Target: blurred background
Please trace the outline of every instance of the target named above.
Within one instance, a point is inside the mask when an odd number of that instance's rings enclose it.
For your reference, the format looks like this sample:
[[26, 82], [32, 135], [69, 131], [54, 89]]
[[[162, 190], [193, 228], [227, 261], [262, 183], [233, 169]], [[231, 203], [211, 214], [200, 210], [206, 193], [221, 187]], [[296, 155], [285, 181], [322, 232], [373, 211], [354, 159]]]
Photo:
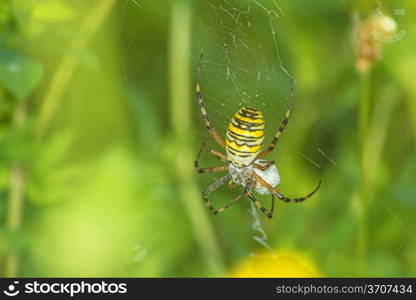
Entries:
[[[56, 0], [2, 0], [0, 4], [0, 276], [85, 276], [136, 277], [233, 276], [308, 276], [416, 276], [416, 88], [412, 74], [416, 68], [416, 5], [414, 1], [197, 0], [118, 0], [74, 1]], [[223, 137], [230, 118], [243, 104], [264, 111], [266, 122], [266, 143], [270, 141], [285, 112], [291, 77], [296, 79], [294, 105], [289, 123], [275, 150], [267, 158], [276, 161], [282, 180], [277, 189], [288, 197], [305, 196], [322, 179], [321, 189], [311, 198], [300, 204], [277, 201], [274, 217], [270, 220], [252, 208], [247, 197], [218, 216], [212, 215], [202, 201], [201, 192], [222, 174], [195, 174], [193, 162], [202, 142], [208, 140], [208, 147], [221, 150], [210, 138], [204, 126], [194, 95], [194, 73], [202, 52], [201, 90], [211, 121]], [[209, 197], [218, 208], [240, 194], [241, 187], [230, 188], [226, 184]], [[220, 165], [206, 151], [202, 156], [201, 166]], [[266, 207], [270, 207], [270, 196], [258, 196]]]

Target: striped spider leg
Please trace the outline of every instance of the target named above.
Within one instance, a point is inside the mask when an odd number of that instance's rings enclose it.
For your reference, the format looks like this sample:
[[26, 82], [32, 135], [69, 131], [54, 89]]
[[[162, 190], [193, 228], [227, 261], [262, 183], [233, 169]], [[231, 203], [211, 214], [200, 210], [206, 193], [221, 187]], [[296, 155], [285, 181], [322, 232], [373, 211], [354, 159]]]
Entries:
[[285, 202], [291, 203], [292, 202], [301, 202], [313, 196], [320, 187], [322, 181], [320, 180], [314, 190], [307, 195], [303, 197], [293, 198], [289, 198], [285, 196], [276, 190], [271, 186], [263, 179], [258, 175], [257, 175], [254, 171], [253, 176], [258, 183], [259, 183], [271, 192], [271, 194], [276, 196], [277, 197], [281, 200]]
[[213, 204], [209, 201], [208, 197], [211, 193], [217, 189], [229, 180], [231, 176], [232, 175], [228, 174], [213, 182], [207, 189], [203, 191], [202, 196], [203, 194], [203, 199], [206, 204], [206, 205], [211, 212], [215, 215], [222, 212], [229, 207], [234, 204], [241, 200], [246, 193], [246, 190], [229, 203], [218, 209], [214, 209], [214, 208]]
[[202, 193], [204, 201], [211, 212], [215, 215], [222, 212], [231, 206], [239, 201], [246, 195], [252, 200], [256, 207], [260, 209], [267, 217], [271, 218], [273, 214], [274, 204], [274, 197], [272, 194], [272, 206], [270, 211], [263, 207], [259, 201], [255, 199], [254, 195], [250, 191], [255, 183], [254, 181], [247, 184], [243, 192], [230, 202], [218, 209], [215, 209], [213, 205], [209, 200], [208, 197], [211, 193], [217, 189], [230, 179], [231, 175], [227, 174], [214, 182]]
[[251, 191], [255, 189], [256, 185], [256, 183], [255, 178], [252, 183], [246, 187], [245, 192], [249, 198], [258, 209], [269, 218], [272, 218], [274, 209], [275, 201], [274, 195], [272, 193], [272, 200], [271, 209], [269, 210], [262, 206], [262, 204], [256, 199]]
[[[223, 166], [219, 166], [206, 168], [199, 168], [199, 160], [204, 148], [205, 148], [207, 142], [203, 142], [199, 151], [196, 159], [194, 162], [194, 166], [197, 172], [200, 173], [208, 173], [221, 171], [225, 171], [229, 170], [227, 165]], [[227, 159], [225, 155], [220, 152], [213, 149], [212, 149], [208, 152], [218, 159], [224, 162], [227, 162]]]
[[218, 133], [215, 128], [211, 124], [209, 120], [207, 110], [206, 112], [205, 104], [202, 97], [200, 86], [200, 76], [201, 66], [203, 54], [201, 53], [198, 65], [196, 72], [196, 84], [195, 88], [196, 92], [196, 96], [200, 109], [202, 115], [204, 120], [205, 127], [208, 129], [209, 133], [219, 145], [223, 148], [225, 148], [225, 143], [223, 139]]
[[[218, 209], [214, 209], [213, 205], [208, 199], [209, 194], [213, 192], [227, 181], [232, 182], [230, 173], [219, 179], [212, 184], [202, 193], [204, 201], [208, 208], [214, 215], [222, 212], [229, 207], [234, 204], [241, 200], [246, 193], [245, 191], [230, 202], [222, 207]], [[228, 171], [228, 165], [223, 166], [219, 166], [206, 168], [199, 168], [199, 160], [204, 148], [205, 148], [206, 142], [203, 142], [195, 160], [194, 165], [198, 173], [210, 173], [220, 171]], [[211, 148], [210, 153], [217, 158], [225, 162], [228, 160], [225, 155]]]
[[269, 146], [260, 152], [260, 154], [256, 157], [259, 158], [263, 158], [268, 154], [273, 151], [288, 122], [289, 120], [290, 115], [294, 96], [294, 84], [295, 82], [293, 78], [291, 78], [291, 84], [290, 93], [288, 97], [288, 105], [283, 119], [275, 134], [273, 139]]

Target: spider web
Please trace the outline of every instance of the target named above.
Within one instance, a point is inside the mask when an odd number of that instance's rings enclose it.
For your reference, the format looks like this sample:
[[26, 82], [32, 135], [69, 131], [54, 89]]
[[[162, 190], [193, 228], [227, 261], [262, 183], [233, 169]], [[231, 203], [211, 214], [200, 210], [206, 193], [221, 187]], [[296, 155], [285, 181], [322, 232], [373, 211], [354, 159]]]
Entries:
[[[197, 32], [201, 31], [200, 36], [205, 38], [197, 39], [196, 43], [199, 47], [199, 52], [203, 53], [201, 77], [201, 87], [206, 106], [212, 122], [221, 134], [225, 133], [229, 121], [235, 112], [243, 105], [255, 108], [263, 111], [266, 125], [266, 145], [271, 140], [282, 119], [287, 106], [291, 79], [295, 77], [288, 66], [283, 62], [289, 54], [284, 55], [286, 48], [280, 44], [280, 32], [284, 30], [282, 22], [286, 16], [284, 11], [277, 1], [264, 1], [256, 0], [234, 1], [225, 0], [221, 1], [207, 0], [203, 2], [204, 9], [197, 9], [207, 13], [198, 17]], [[272, 252], [272, 248], [268, 243], [268, 236], [256, 209], [252, 206], [249, 210], [252, 216], [253, 239], [262, 247]], [[304, 160], [314, 168], [321, 166], [305, 153], [298, 153], [298, 157]], [[335, 163], [324, 151], [320, 149], [319, 154]], [[193, 57], [196, 65], [199, 58], [198, 52]], [[196, 136], [197, 140], [206, 139], [205, 136]]]
[[[192, 36], [193, 50], [189, 54], [194, 69], [199, 61], [201, 52], [203, 55], [201, 73], [201, 89], [210, 119], [219, 132], [224, 135], [231, 117], [243, 104], [263, 111], [266, 125], [266, 143], [270, 142], [284, 115], [290, 90], [290, 79], [297, 77], [292, 71], [289, 49], [286, 44], [279, 41], [285, 33], [285, 28], [291, 25], [287, 22], [294, 16], [286, 15], [285, 10], [277, 0], [205, 0], [201, 1], [188, 1], [189, 5], [194, 7]], [[120, 12], [119, 31], [114, 35], [128, 40], [122, 52], [126, 55], [138, 49], [141, 43], [149, 43], [165, 47], [168, 41], [165, 36], [150, 33], [152, 29], [161, 25], [152, 19], [151, 14], [158, 13], [169, 19], [169, 9], [156, 12], [149, 0], [124, 0], [119, 8]], [[328, 141], [323, 141], [318, 131], [316, 144], [311, 145], [311, 153], [295, 152], [296, 159], [301, 159], [312, 168], [321, 169], [325, 163], [336, 165], [336, 161], [324, 149]], [[194, 105], [194, 124], [199, 124], [196, 131], [188, 133], [191, 138], [198, 141], [208, 139], [201, 118], [197, 105]], [[165, 88], [149, 74], [145, 79], [137, 83], [160, 91], [159, 97], [166, 99], [170, 96]], [[145, 18], [134, 24], [127, 23], [124, 18], [136, 10], [147, 12]], [[125, 79], [139, 71], [134, 68], [134, 61], [122, 61]], [[301, 83], [296, 83], [294, 107], [299, 108], [302, 104], [301, 99], [297, 99], [296, 91]], [[162, 64], [160, 58], [153, 61], [149, 60], [149, 67]], [[286, 37], [284, 41], [296, 44], [296, 36]]]
[[[212, 124], [216, 127], [220, 134], [224, 136], [230, 119], [241, 106], [248, 106], [261, 110], [264, 114], [266, 129], [265, 144], [269, 143], [282, 120], [288, 104], [287, 98], [290, 92], [292, 78], [296, 79], [290, 64], [290, 52], [284, 43], [280, 43], [287, 22], [290, 16], [286, 15], [285, 10], [277, 0], [205, 0], [187, 2], [194, 7], [192, 36], [193, 50], [189, 54], [193, 66], [196, 67], [202, 53], [201, 82], [202, 95]], [[123, 51], [126, 55], [133, 50], [141, 43], [152, 43], [163, 46], [169, 41], [163, 36], [149, 34], [150, 28], [160, 26], [152, 20], [151, 15], [155, 13], [149, 0], [125, 0], [120, 7], [119, 35], [129, 40]], [[269, 251], [272, 247], [267, 243], [268, 237], [256, 210], [251, 208], [253, 239]], [[207, 140], [215, 147], [201, 122], [201, 116], [196, 104], [194, 110], [194, 124], [199, 124], [194, 131], [189, 133], [191, 139], [199, 142]], [[287, 159], [301, 159], [313, 169], [321, 169], [321, 164], [309, 154], [298, 151]], [[134, 10], [146, 11], [147, 17], [135, 24], [127, 24], [124, 18]], [[335, 160], [325, 153], [323, 145], [316, 144], [311, 147], [322, 159], [336, 165]], [[123, 61], [123, 69], [126, 79], [136, 72], [129, 68], [135, 63], [131, 61]], [[144, 80], [141, 84], [154, 87], [160, 83]], [[162, 88], [159, 97], [169, 98], [168, 92]], [[286, 41], [296, 43], [296, 37], [290, 38], [286, 37]], [[167, 8], [162, 14], [169, 20], [169, 12]], [[298, 106], [295, 85], [295, 97], [294, 106]], [[214, 173], [211, 178], [218, 178]]]
[[[234, 1], [228, 0], [206, 0], [199, 2], [197, 11], [202, 13], [194, 17], [196, 21], [194, 32], [201, 33], [196, 36], [195, 42], [196, 48], [192, 56], [195, 66], [198, 62], [200, 53], [203, 53], [201, 77], [201, 89], [211, 121], [221, 134], [225, 134], [229, 121], [237, 110], [244, 105], [258, 109], [264, 112], [266, 128], [266, 135], [265, 144], [270, 142], [284, 115], [288, 102], [287, 98], [290, 92], [290, 80], [297, 77], [293, 72], [293, 65], [287, 43], [297, 44], [296, 36], [289, 36], [285, 30], [290, 24], [290, 18], [295, 17], [285, 13], [285, 9], [279, 1], [245, 0]], [[337, 165], [336, 161], [325, 150], [326, 136], [318, 132], [308, 152], [295, 152], [288, 159], [301, 160], [311, 168], [319, 170], [326, 164]], [[298, 83], [296, 83], [294, 105], [295, 110], [302, 106], [301, 99], [297, 98]], [[200, 129], [193, 138], [197, 140], [207, 139], [206, 132]], [[195, 123], [201, 123], [199, 112], [195, 116]]]
[[[201, 84], [206, 104], [212, 119], [220, 132], [225, 132], [229, 121], [233, 115], [241, 106], [245, 105], [262, 110], [265, 114], [266, 124], [277, 126], [287, 104], [286, 97], [289, 92], [289, 80], [292, 76], [283, 65], [278, 44], [277, 21], [284, 15], [276, 1], [266, 1], [244, 1], [220, 1], [208, 0], [203, 3], [205, 8], [197, 11], [206, 11], [196, 26], [203, 32], [200, 36], [205, 39], [197, 39], [196, 44], [200, 47], [199, 51], [204, 55], [202, 63]], [[268, 32], [266, 39], [257, 37], [264, 36], [264, 32]], [[193, 60], [198, 61], [198, 52]], [[271, 129], [267, 132], [272, 135]], [[206, 42], [208, 36], [209, 43]]]
[[[285, 5], [287, 1], [241, 0], [237, 1], [225, 0], [206, 0], [199, 3], [203, 8], [204, 14], [195, 16], [197, 20], [195, 32], [201, 33], [195, 42], [198, 47], [193, 54], [194, 65], [198, 63], [200, 53], [203, 53], [201, 80], [202, 93], [212, 122], [221, 134], [225, 133], [230, 119], [241, 106], [246, 105], [263, 111], [265, 117], [266, 129], [265, 145], [270, 142], [283, 117], [287, 104], [287, 97], [290, 91], [290, 78], [297, 79], [287, 43], [297, 45], [297, 39], [295, 35], [288, 36], [286, 28], [290, 25], [290, 18], [296, 18], [296, 11], [286, 12]], [[311, 169], [319, 173], [327, 164], [338, 169], [338, 162], [327, 149], [341, 147], [334, 140], [318, 129], [307, 129], [315, 132], [316, 139], [310, 140], [308, 150], [302, 149], [291, 154], [287, 159], [292, 160], [300, 160]], [[253, 239], [268, 252], [273, 254], [272, 248], [268, 243], [267, 231], [262, 224], [262, 218], [252, 204], [249, 210], [252, 220]], [[406, 231], [406, 240], [398, 246], [398, 252], [409, 238], [415, 242], [415, 236], [401, 220], [397, 218], [385, 204], [376, 199], [375, 205], [380, 205]], [[302, 104], [302, 98], [296, 96], [302, 82], [296, 82], [294, 102], [290, 124], [296, 121], [298, 113]], [[290, 131], [290, 126], [285, 131], [278, 147], [295, 132]], [[200, 141], [208, 137], [204, 128], [195, 138]], [[339, 1], [339, 6], [346, 6], [345, 2]], [[200, 122], [200, 117], [198, 113], [195, 122]], [[276, 152], [269, 156], [277, 159]]]
[[[211, 122], [224, 137], [228, 123], [235, 112], [244, 105], [262, 110], [265, 116], [266, 128], [265, 145], [269, 142], [282, 119], [287, 105], [291, 78], [297, 79], [287, 43], [297, 44], [296, 35], [289, 36], [286, 29], [290, 24], [290, 19], [295, 17], [285, 7], [287, 1], [271, 0], [203, 0], [187, 2], [194, 7], [192, 35], [193, 50], [188, 53], [194, 67], [198, 64], [200, 54], [203, 53], [201, 73], [201, 85], [202, 93]], [[116, 36], [128, 37], [128, 42], [123, 50], [126, 54], [137, 49], [141, 43], [151, 43], [165, 47], [167, 43], [166, 37], [157, 33], [152, 33], [152, 29], [160, 26], [151, 17], [153, 10], [149, 0], [124, 0], [120, 8], [120, 25]], [[315, 138], [307, 150], [297, 150], [284, 159], [300, 160], [318, 173], [325, 164], [337, 168], [338, 162], [327, 149], [339, 147], [335, 140], [316, 129], [307, 129], [313, 131]], [[253, 239], [269, 251], [272, 247], [267, 243], [268, 237], [257, 211], [251, 207]], [[188, 135], [197, 144], [205, 140], [212, 142], [202, 124], [199, 110], [195, 103], [194, 111], [194, 124], [200, 124]], [[386, 211], [405, 230], [406, 235], [397, 251], [401, 251], [404, 243], [416, 240], [412, 231], [392, 213], [390, 208], [377, 200], [376, 205], [380, 204]], [[161, 91], [156, 96], [166, 99], [170, 96], [165, 88], [160, 88], [159, 80], [144, 80], [138, 84]], [[147, 17], [133, 24], [125, 24], [124, 16], [133, 10], [146, 11]], [[294, 113], [289, 123], [296, 122], [298, 108], [302, 106], [302, 101], [297, 92], [303, 82], [296, 82], [295, 88]], [[137, 71], [132, 70], [135, 61], [126, 61], [122, 63], [126, 78]], [[296, 132], [286, 130], [280, 143]], [[158, 13], [169, 19], [169, 8]], [[149, 59], [149, 69], [154, 68], [155, 61]], [[345, 5], [345, 1], [340, 0], [339, 5]]]

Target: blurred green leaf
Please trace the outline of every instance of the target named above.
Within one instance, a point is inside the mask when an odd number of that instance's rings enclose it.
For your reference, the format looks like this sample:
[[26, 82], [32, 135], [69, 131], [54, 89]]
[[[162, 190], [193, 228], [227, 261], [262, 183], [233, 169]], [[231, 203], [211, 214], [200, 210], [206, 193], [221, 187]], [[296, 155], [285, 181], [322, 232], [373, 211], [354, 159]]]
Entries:
[[34, 7], [32, 16], [34, 20], [45, 21], [49, 22], [66, 21], [72, 18], [74, 15], [73, 10], [65, 2], [57, 0], [51, 0], [49, 1], [41, 1]]
[[14, 230], [3, 228], [0, 227], [0, 255], [8, 254], [12, 251], [18, 251], [24, 247], [27, 243], [27, 237], [26, 237], [24, 232], [20, 230]]
[[0, 161], [4, 164], [8, 164], [12, 162], [18, 161], [27, 163], [32, 161], [36, 156], [39, 150], [39, 143], [29, 138], [31, 134], [34, 122], [30, 120], [23, 126], [7, 130], [3, 132], [0, 129]]
[[52, 0], [35, 1], [33, 0], [19, 0], [17, 1], [13, 1], [13, 14], [19, 28], [22, 32], [26, 33], [26, 37], [35, 36], [41, 36], [50, 32], [51, 24], [55, 25], [58, 23], [62, 23], [70, 20], [74, 17], [74, 12], [68, 4], [67, 6], [68, 1]]
[[[7, 99], [7, 95], [3, 89], [0, 89], [0, 104], [1, 102], [0, 109], [0, 123], [3, 118], [6, 118], [11, 115], [11, 114], [13, 110], [13, 101], [7, 101], [10, 99]], [[0, 139], [1, 137], [1, 132], [0, 134]]]
[[41, 63], [12, 51], [0, 48], [0, 84], [2, 85], [20, 100], [25, 100], [33, 90], [40, 82], [43, 72], [43, 66]]
[[71, 186], [79, 184], [79, 179], [84, 171], [80, 167], [73, 165], [64, 165], [62, 164], [67, 154], [67, 148], [71, 141], [71, 134], [62, 132], [60, 134], [52, 138], [46, 143], [42, 144], [41, 152], [37, 151], [36, 159], [32, 162], [30, 170], [28, 172], [30, 180], [27, 184], [27, 193], [29, 202], [40, 205], [56, 203], [69, 198], [73, 192]]
[[11, 17], [11, 11], [10, 2], [5, 1], [1, 1], [0, 4], [0, 32], [3, 30], [5, 25], [10, 21]]

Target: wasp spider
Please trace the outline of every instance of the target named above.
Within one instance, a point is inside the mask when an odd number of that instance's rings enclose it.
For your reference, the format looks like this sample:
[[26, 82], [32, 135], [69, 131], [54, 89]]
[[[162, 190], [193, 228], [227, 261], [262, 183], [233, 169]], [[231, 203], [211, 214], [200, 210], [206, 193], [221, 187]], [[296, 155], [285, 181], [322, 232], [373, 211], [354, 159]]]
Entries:
[[[196, 96], [203, 118], [204, 123], [210, 134], [220, 147], [225, 148], [226, 155], [213, 149], [209, 151], [212, 155], [226, 163], [226, 165], [206, 168], [199, 168], [199, 159], [206, 143], [203, 143], [195, 161], [195, 167], [198, 173], [207, 173], [223, 171], [229, 172], [228, 174], [220, 178], [213, 183], [202, 193], [204, 201], [213, 214], [218, 214], [237, 202], [247, 195], [257, 208], [269, 218], [272, 218], [274, 207], [274, 196], [285, 202], [301, 202], [312, 196], [320, 187], [321, 180], [313, 191], [304, 197], [294, 198], [288, 198], [274, 188], [280, 183], [280, 177], [275, 162], [262, 159], [274, 149], [276, 144], [288, 122], [292, 105], [294, 85], [294, 79], [291, 80], [291, 90], [288, 100], [288, 106], [283, 119], [270, 144], [267, 148], [262, 149], [265, 133], [264, 117], [261, 111], [253, 108], [245, 107], [240, 108], [232, 118], [227, 130], [225, 142], [211, 124], [209, 120], [202, 96], [199, 82], [200, 77], [202, 54], [196, 72]], [[243, 192], [230, 202], [221, 208], [215, 209], [212, 203], [208, 200], [208, 195], [228, 181], [230, 186], [240, 185], [244, 187]], [[253, 196], [253, 191], [263, 195], [268, 194], [272, 195], [271, 209], [269, 210], [263, 207], [259, 201]]]

